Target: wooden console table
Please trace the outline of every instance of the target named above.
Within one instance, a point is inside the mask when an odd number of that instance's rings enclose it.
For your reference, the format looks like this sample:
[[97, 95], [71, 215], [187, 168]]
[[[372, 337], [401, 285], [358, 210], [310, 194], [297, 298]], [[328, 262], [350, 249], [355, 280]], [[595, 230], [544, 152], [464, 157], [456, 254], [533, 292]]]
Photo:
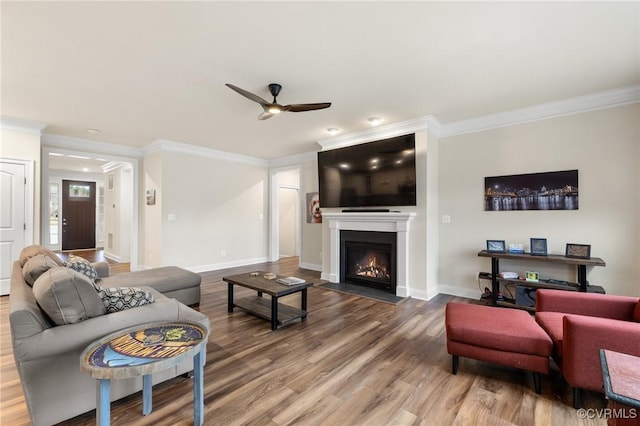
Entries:
[[[598, 292], [604, 291], [601, 287], [588, 285], [586, 268], [589, 266], [606, 266], [605, 261], [600, 258], [594, 257], [587, 259], [567, 257], [562, 255], [549, 255], [543, 256], [526, 253], [519, 254], [504, 252], [491, 252], [484, 250], [477, 253], [479, 257], [490, 257], [491, 259], [492, 304], [501, 306], [520, 307], [512, 303], [497, 300], [500, 282], [521, 285], [528, 287], [587, 292], [591, 290]], [[531, 261], [560, 264], [575, 265], [577, 270], [577, 283], [569, 283], [566, 285], [532, 281], [527, 281], [516, 279], [504, 279], [499, 277], [500, 270], [499, 263], [500, 259], [507, 259], [521, 261]]]

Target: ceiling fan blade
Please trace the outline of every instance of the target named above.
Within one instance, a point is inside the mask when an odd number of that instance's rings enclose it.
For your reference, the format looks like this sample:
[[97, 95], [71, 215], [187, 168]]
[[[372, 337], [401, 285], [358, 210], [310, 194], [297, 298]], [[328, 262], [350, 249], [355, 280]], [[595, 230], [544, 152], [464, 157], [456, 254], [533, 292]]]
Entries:
[[328, 103], [321, 103], [299, 104], [293, 104], [284, 106], [283, 109], [284, 111], [297, 112], [301, 112], [328, 108], [332, 105], [329, 101]]
[[266, 111], [264, 112], [263, 112], [258, 116], [258, 120], [265, 120], [270, 118], [275, 114], [270, 113]]
[[247, 98], [264, 106], [269, 104], [269, 102], [258, 96], [252, 93], [238, 87], [234, 85], [230, 84], [227, 83], [226, 86]]

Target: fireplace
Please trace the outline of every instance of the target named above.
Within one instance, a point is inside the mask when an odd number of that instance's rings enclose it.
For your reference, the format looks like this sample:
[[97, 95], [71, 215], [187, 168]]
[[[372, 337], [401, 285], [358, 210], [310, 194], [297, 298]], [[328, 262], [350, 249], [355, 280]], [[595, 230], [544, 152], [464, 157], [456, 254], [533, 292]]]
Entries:
[[340, 282], [361, 285], [386, 291], [395, 294], [396, 290], [396, 233], [392, 232], [362, 231], [343, 230], [340, 233], [341, 254], [340, 265]]
[[409, 237], [410, 223], [417, 214], [413, 212], [352, 212], [323, 212], [323, 220], [328, 221], [329, 233], [329, 241], [328, 252], [330, 269], [328, 273], [323, 271], [322, 278], [334, 283], [344, 282], [344, 269], [342, 265], [343, 260], [342, 233], [346, 231], [360, 231], [393, 235], [391, 242], [394, 246], [394, 251], [392, 269], [395, 275], [393, 286], [395, 290], [395, 295], [402, 297], [410, 297], [408, 284], [409, 262], [410, 257], [409, 248]]

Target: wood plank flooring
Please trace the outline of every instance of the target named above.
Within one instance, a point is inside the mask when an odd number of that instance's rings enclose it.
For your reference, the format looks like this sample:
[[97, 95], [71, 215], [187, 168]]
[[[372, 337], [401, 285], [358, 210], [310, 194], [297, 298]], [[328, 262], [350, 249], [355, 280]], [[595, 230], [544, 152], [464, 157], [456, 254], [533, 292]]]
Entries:
[[[210, 317], [212, 326], [205, 369], [205, 425], [530, 425], [605, 425], [604, 419], [580, 419], [571, 405], [571, 391], [556, 371], [543, 379], [543, 393], [534, 393], [531, 373], [461, 358], [459, 372], [455, 376], [450, 373], [450, 357], [445, 350], [444, 307], [448, 301], [474, 302], [442, 294], [429, 301], [407, 299], [396, 306], [317, 287], [308, 289], [308, 319], [304, 322], [295, 322], [272, 333], [268, 322], [238, 310], [227, 314], [227, 288], [222, 276], [258, 270], [298, 276], [319, 283], [319, 273], [297, 268], [298, 258], [287, 258], [277, 262], [203, 273], [201, 311]], [[153, 413], [145, 417], [141, 415], [142, 394], [135, 394], [112, 404], [112, 425], [187, 425], [193, 422], [192, 379], [180, 377], [153, 387]], [[29, 419], [11, 352], [8, 322], [9, 297], [0, 298], [1, 343], [0, 362], [1, 383], [0, 425], [29, 425]], [[604, 398], [599, 394], [585, 393], [585, 408], [605, 408]], [[95, 425], [95, 411], [61, 423], [67, 425]], [[283, 303], [299, 306], [298, 294], [281, 298]], [[247, 289], [236, 288], [236, 297], [255, 294]], [[117, 265], [112, 265], [112, 273], [119, 270]]]

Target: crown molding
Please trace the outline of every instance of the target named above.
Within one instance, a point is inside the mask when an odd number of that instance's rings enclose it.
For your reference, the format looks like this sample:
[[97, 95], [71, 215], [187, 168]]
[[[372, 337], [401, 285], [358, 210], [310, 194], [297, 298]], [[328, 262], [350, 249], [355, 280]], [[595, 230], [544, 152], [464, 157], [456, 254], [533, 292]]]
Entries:
[[149, 156], [159, 152], [166, 151], [184, 153], [197, 156], [201, 156], [223, 160], [263, 167], [269, 167], [269, 161], [260, 158], [231, 153], [204, 147], [163, 139], [158, 139], [143, 148], [144, 156]]
[[514, 110], [482, 116], [441, 125], [437, 134], [441, 138], [519, 124], [602, 109], [626, 105], [640, 102], [640, 85], [633, 85], [620, 88], [562, 100], [551, 102]]
[[292, 165], [298, 165], [298, 164], [317, 160], [317, 151], [308, 152], [269, 160], [269, 168], [275, 168], [284, 167]]
[[43, 134], [41, 139], [43, 147], [88, 152], [98, 154], [103, 154], [136, 158], [142, 158], [142, 149], [127, 146], [92, 140], [51, 134]]
[[46, 127], [46, 123], [43, 123], [3, 116], [0, 116], [0, 128], [5, 129], [19, 131], [33, 134], [42, 135], [42, 130]]
[[[324, 150], [334, 149], [358, 144], [378, 139], [383, 139], [410, 133], [421, 130], [429, 129], [430, 126], [435, 127], [439, 126], [438, 122], [434, 117], [430, 115], [411, 120], [380, 126], [362, 131], [347, 134], [324, 139], [317, 142]], [[438, 129], [431, 129], [438, 135]]]

